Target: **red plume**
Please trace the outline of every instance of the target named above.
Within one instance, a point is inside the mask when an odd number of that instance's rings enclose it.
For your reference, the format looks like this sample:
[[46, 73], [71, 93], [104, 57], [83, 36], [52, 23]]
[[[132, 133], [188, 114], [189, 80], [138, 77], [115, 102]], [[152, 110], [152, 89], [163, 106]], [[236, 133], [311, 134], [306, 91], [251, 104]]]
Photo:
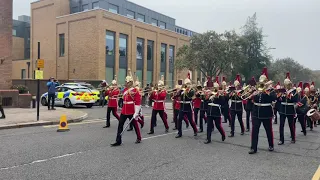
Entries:
[[219, 81], [219, 76], [216, 76], [216, 78], [215, 82], [219, 84], [220, 84]]
[[188, 71], [187, 78], [190, 79], [191, 79], [190, 75], [191, 77], [190, 72], [190, 71]]
[[240, 82], [240, 74], [237, 74], [236, 76], [236, 80]]
[[224, 82], [226, 82], [226, 77], [224, 75], [222, 78], [223, 83]]
[[313, 86], [315, 86], [315, 83], [313, 82], [310, 84]]
[[280, 87], [280, 83], [279, 80], [275, 86], [276, 89], [280, 89], [281, 85]]
[[286, 79], [287, 77], [290, 81], [291, 77], [290, 79], [290, 73], [288, 71], [286, 74]]
[[301, 80], [298, 85], [298, 87], [303, 88], [303, 82]]
[[268, 77], [268, 72], [267, 67], [264, 67], [262, 73], [262, 75], [264, 75], [268, 78], [266, 79], [270, 79]]

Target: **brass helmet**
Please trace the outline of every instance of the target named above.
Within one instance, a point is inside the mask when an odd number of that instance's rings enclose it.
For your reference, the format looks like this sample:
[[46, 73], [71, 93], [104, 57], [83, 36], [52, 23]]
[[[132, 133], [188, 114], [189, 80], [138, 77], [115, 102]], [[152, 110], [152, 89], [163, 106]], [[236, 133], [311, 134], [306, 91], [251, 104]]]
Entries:
[[125, 79], [126, 84], [127, 83], [132, 82], [132, 84], [134, 80], [133, 79], [132, 72], [131, 74], [131, 70], [129, 67], [128, 72], [128, 74]]
[[221, 85], [223, 89], [226, 89], [227, 86], [226, 77], [224, 76], [223, 75]]
[[308, 95], [308, 94], [310, 91], [310, 84], [308, 83], [304, 83], [303, 86], [303, 93]]
[[297, 88], [296, 89], [298, 93], [302, 91], [303, 86], [303, 82], [301, 81], [300, 81]]
[[216, 76], [216, 79], [214, 83], [213, 84], [214, 89], [217, 89], [218, 90], [220, 86], [219, 80], [219, 76]]
[[163, 88], [164, 86], [164, 75], [161, 75], [161, 77], [159, 81], [158, 82], [158, 88]]
[[265, 66], [262, 71], [261, 76], [259, 78], [259, 83], [266, 83], [268, 80], [268, 74], [267, 69]]
[[313, 82], [311, 82], [310, 89], [310, 91], [316, 91], [315, 88], [315, 83]]
[[286, 79], [284, 80], [284, 84], [285, 88], [289, 89], [290, 87], [291, 89], [292, 83], [290, 79], [290, 74], [288, 71], [286, 74]]
[[117, 86], [117, 76], [115, 74], [114, 79], [114, 81], [113, 79], [111, 83], [112, 85], [113, 86]]
[[240, 74], [238, 74], [237, 73], [236, 78], [234, 82], [234, 85], [235, 87], [240, 86], [241, 79], [240, 78]]

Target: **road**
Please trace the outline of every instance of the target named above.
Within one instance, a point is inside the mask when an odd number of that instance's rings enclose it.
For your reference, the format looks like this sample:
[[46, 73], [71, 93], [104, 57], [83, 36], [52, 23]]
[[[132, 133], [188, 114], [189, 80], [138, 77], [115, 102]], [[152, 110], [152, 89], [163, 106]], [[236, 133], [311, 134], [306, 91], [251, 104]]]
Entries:
[[[213, 143], [208, 145], [203, 144], [205, 137], [205, 133], [201, 133], [198, 137], [194, 137], [191, 128], [184, 130], [182, 139], [175, 139], [176, 132], [172, 130], [173, 124], [170, 123], [170, 133], [165, 134], [163, 124], [159, 118], [154, 135], [147, 135], [149, 124], [151, 109], [142, 110], [146, 116], [146, 124], [142, 131], [143, 140], [141, 144], [134, 144], [136, 137], [134, 132], [125, 132], [123, 136], [123, 145], [118, 147], [110, 147], [110, 143], [114, 142], [116, 133], [117, 122], [114, 118], [111, 123], [111, 128], [107, 129], [102, 128], [105, 124], [104, 120], [99, 119], [105, 117], [105, 109], [95, 107], [91, 109], [80, 109], [89, 112], [89, 119], [80, 123], [69, 124], [71, 131], [62, 133], [56, 132], [58, 126], [33, 127], [29, 128], [5, 130], [0, 130], [0, 179], [30, 179], [34, 180], [53, 179], [72, 179], [76, 180], [89, 179], [109, 179], [116, 180], [135, 179], [144, 180], [159, 179], [163, 180], [180, 179], [207, 179], [221, 180], [225, 179], [232, 180], [258, 180], [262, 179], [279, 180], [307, 180], [312, 178], [320, 163], [320, 127], [306, 136], [301, 135], [300, 129], [297, 125], [297, 144], [291, 144], [287, 140], [284, 146], [275, 145], [275, 152], [268, 152], [266, 136], [264, 130], [260, 130], [259, 153], [249, 156], [250, 134], [246, 133], [243, 137], [239, 135], [239, 127], [236, 127], [236, 138], [227, 138], [225, 142], [221, 142], [221, 138], [215, 129], [213, 136]], [[279, 136], [275, 125], [275, 143], [277, 143]], [[286, 127], [285, 139], [289, 140], [288, 128]], [[224, 123], [225, 130], [229, 133], [230, 128]], [[173, 114], [169, 114], [170, 122]]]

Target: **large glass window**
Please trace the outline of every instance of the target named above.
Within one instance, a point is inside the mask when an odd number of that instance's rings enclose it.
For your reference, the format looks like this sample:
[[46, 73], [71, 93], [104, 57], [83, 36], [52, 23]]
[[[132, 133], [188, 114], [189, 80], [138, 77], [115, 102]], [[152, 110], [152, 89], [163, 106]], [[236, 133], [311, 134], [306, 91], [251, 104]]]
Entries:
[[144, 85], [143, 80], [143, 70], [137, 70], [136, 73], [137, 78], [138, 76], [140, 83], [141, 81], [141, 87], [145, 86]]
[[142, 60], [143, 58], [143, 49], [144, 47], [143, 42], [144, 40], [140, 38], [137, 38], [137, 44], [136, 49], [137, 47], [136, 54], [137, 52], [136, 57], [138, 60]]
[[150, 40], [148, 40], [147, 47], [147, 83], [152, 83], [153, 77], [153, 60], [154, 42]]
[[114, 50], [115, 42], [114, 38], [115, 34], [114, 32], [107, 31], [106, 36], [106, 54], [109, 55], [114, 55]]
[[161, 21], [159, 23], [159, 27], [163, 29], [166, 29], [166, 23]]
[[135, 12], [130, 10], [127, 10], [127, 17], [132, 18], [130, 19], [135, 19]]
[[74, 13], [78, 12], [78, 7], [72, 7], [72, 13]]
[[118, 83], [118, 84], [122, 84], [120, 85], [125, 84], [125, 81], [127, 70], [123, 68], [119, 68]]
[[145, 22], [145, 16], [141, 14], [138, 13], [137, 16], [137, 20], [143, 22]]
[[119, 7], [117, 5], [109, 4], [109, 11], [113, 13], [119, 13]]
[[[144, 58], [144, 39], [138, 38], [137, 37], [136, 48], [137, 48], [136, 53], [137, 62], [136, 65], [136, 74], [139, 78], [139, 79], [142, 83], [143, 77], [143, 71], [142, 71], [144, 66], [144, 62], [143, 64]], [[144, 85], [143, 82], [142, 85]]]
[[148, 84], [152, 83], [153, 77], [153, 71], [147, 71], [147, 82]]
[[158, 26], [158, 20], [152, 18], [151, 20], [151, 24], [155, 26]]
[[82, 4], [82, 11], [84, 11], [89, 10], [89, 5], [88, 4], [84, 4], [83, 6]]
[[65, 55], [65, 40], [64, 36], [66, 35], [62, 34], [59, 34], [59, 56], [62, 57]]
[[153, 59], [153, 41], [148, 41], [147, 50], [147, 59], [148, 61], [152, 61]]
[[166, 63], [167, 57], [166, 59], [167, 55], [167, 45], [165, 44], [161, 44], [161, 56], [160, 69], [161, 75], [165, 75], [164, 76], [167, 81], [167, 78], [165, 74], [167, 73], [165, 73], [166, 71]]
[[169, 82], [169, 86], [173, 87], [174, 83], [173, 85], [174, 81], [174, 62], [175, 50], [175, 46], [170, 45], [169, 48], [169, 79], [168, 77]]
[[21, 69], [21, 79], [25, 79], [26, 77], [26, 69]]
[[120, 33], [119, 42], [119, 51], [120, 57], [126, 57], [127, 55], [127, 35], [121, 34]]
[[99, 7], [99, 2], [93, 2], [92, 5], [93, 9], [98, 9]]
[[106, 81], [110, 84], [112, 81], [114, 77], [114, 68], [112, 67], [106, 67]]

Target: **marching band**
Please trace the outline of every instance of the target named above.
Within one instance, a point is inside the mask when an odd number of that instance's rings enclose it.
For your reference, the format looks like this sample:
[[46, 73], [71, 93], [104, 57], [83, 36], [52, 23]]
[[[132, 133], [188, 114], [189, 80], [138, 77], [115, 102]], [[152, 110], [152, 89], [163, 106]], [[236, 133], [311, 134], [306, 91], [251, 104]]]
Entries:
[[[301, 124], [301, 131], [306, 137], [307, 133], [307, 126], [312, 131], [314, 127], [320, 124], [320, 114], [318, 110], [318, 102], [319, 92], [316, 92], [314, 82], [308, 83], [299, 82], [297, 88], [290, 78], [290, 72], [287, 73], [282, 86], [278, 83], [273, 87], [273, 81], [269, 79], [267, 68], [264, 67], [257, 83], [253, 76], [247, 86], [241, 85], [240, 74], [237, 75], [234, 82], [228, 86], [225, 77], [222, 77], [222, 83], [219, 82], [219, 77], [218, 75], [213, 83], [211, 77], [207, 77], [207, 81], [203, 85], [199, 82], [193, 86], [189, 75], [184, 81], [180, 80], [173, 90], [167, 90], [165, 84], [163, 75], [153, 90], [146, 92], [140, 88], [140, 83], [137, 77], [135, 82], [129, 68], [129, 74], [126, 78], [126, 87], [121, 95], [117, 85], [116, 77], [106, 91], [105, 95], [109, 97], [107, 112], [106, 124], [105, 128], [110, 127], [110, 112], [119, 120], [116, 142], [110, 146], [119, 146], [122, 142], [122, 135], [128, 126], [130, 126], [128, 131], [135, 129], [137, 137], [136, 143], [140, 143], [142, 139], [138, 122], [143, 128], [144, 120], [141, 110], [141, 103], [143, 94], [148, 92], [148, 98], [154, 102], [153, 104], [150, 129], [149, 134], [154, 134], [156, 125], [156, 116], [159, 114], [164, 124], [166, 133], [169, 132], [168, 117], [165, 104], [168, 93], [173, 103], [173, 121], [175, 126], [173, 130], [178, 130], [176, 138], [182, 137], [182, 121], [193, 128], [194, 136], [203, 131], [204, 120], [207, 124], [207, 135], [205, 144], [211, 143], [211, 137], [214, 125], [221, 135], [221, 141], [226, 141], [226, 134], [222, 125], [222, 115], [224, 118], [223, 124], [229, 121], [230, 133], [229, 137], [235, 137], [235, 119], [238, 119], [240, 126], [240, 134], [244, 135], [245, 131], [251, 131], [251, 146], [249, 154], [253, 154], [257, 153], [258, 141], [260, 127], [262, 123], [266, 132], [270, 151], [274, 150], [274, 141], [272, 124], [278, 124], [277, 114], [281, 115], [279, 129], [280, 139], [277, 145], [283, 145], [285, 141], [284, 132], [284, 126], [287, 118], [291, 136], [291, 143], [296, 143], [296, 120]], [[123, 106], [120, 117], [117, 113], [117, 103], [119, 96], [123, 96]], [[243, 110], [246, 112], [246, 130], [242, 119]], [[127, 126], [124, 128], [126, 119], [130, 120]], [[250, 130], [250, 121], [253, 123]], [[197, 125], [199, 125], [199, 132]]]

